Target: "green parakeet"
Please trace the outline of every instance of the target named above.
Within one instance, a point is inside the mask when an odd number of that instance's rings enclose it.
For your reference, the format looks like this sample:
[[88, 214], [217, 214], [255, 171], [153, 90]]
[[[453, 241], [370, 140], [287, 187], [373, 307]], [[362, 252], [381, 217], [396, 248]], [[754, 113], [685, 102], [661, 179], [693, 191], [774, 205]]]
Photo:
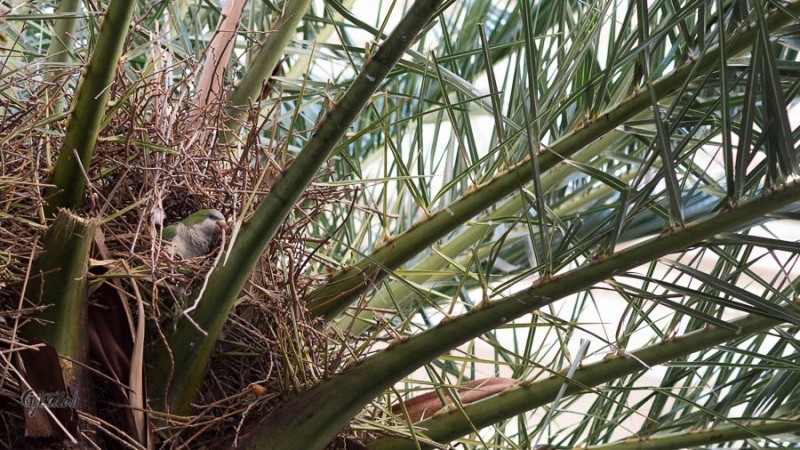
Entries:
[[190, 215], [181, 221], [163, 228], [162, 238], [171, 242], [170, 251], [173, 256], [177, 255], [184, 259], [190, 259], [207, 254], [213, 237], [216, 231], [229, 229], [223, 213], [215, 209], [203, 209]]

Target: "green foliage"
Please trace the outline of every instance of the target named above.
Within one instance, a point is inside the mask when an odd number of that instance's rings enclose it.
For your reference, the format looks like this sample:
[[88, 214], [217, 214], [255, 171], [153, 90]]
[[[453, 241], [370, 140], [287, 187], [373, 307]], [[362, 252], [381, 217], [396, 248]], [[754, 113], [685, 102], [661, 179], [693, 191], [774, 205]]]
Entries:
[[[374, 448], [417, 448], [429, 440], [475, 448], [532, 448], [536, 446], [619, 448], [646, 438], [666, 449], [722, 443], [744, 449], [798, 445], [800, 402], [797, 218], [800, 63], [797, 47], [800, 2], [665, 0], [391, 2], [289, 1], [246, 4], [224, 83], [228, 92], [208, 139], [198, 131], [157, 126], [162, 111], [192, 110], [193, 85], [220, 16], [218, 4], [184, 1], [137, 5], [130, 33], [126, 23], [116, 29], [122, 57], [106, 55], [100, 11], [64, 12], [13, 10], [0, 25], [1, 44], [12, 49], [2, 66], [0, 114], [22, 125], [0, 127], [0, 145], [28, 132], [30, 142], [63, 142], [52, 179], [71, 199], [50, 196], [47, 212], [62, 204], [81, 212], [103, 211], [108, 223], [154, 201], [115, 203], [113, 186], [131, 161], [93, 155], [95, 143], [125, 143], [162, 171], [158, 162], [185, 154], [246, 165], [247, 190], [231, 185], [199, 198], [220, 200], [235, 224], [224, 254], [216, 260], [192, 310], [152, 341], [147, 360], [150, 408], [184, 415], [218, 384], [211, 368], [233, 357], [219, 336], [253, 317], [245, 302], [270, 305], [270, 279], [287, 282], [279, 296], [297, 307], [284, 316], [295, 334], [307, 326], [296, 316], [305, 308], [326, 344], [313, 349], [300, 345], [273, 358], [293, 383], [270, 407], [229, 413], [246, 424], [237, 442], [256, 448], [322, 448], [341, 432]], [[465, 382], [488, 377], [515, 379], [513, 389], [474, 403], [458, 403], [415, 426], [390, 406], [432, 387], [446, 400]], [[18, 80], [25, 71], [44, 63], [76, 106], [67, 115], [37, 116], [25, 108], [34, 90]], [[83, 92], [97, 67], [78, 77], [69, 58], [54, 58], [52, 52], [69, 52], [75, 61], [114, 60], [92, 86], [93, 107]], [[74, 145], [80, 137], [82, 170], [64, 171]], [[315, 377], [305, 379], [290, 372], [315, 360]], [[316, 202], [309, 192], [323, 188], [342, 193]], [[297, 253], [277, 244], [291, 232], [299, 243]], [[194, 143], [183, 148], [164, 137], [174, 132]], [[86, 136], [76, 131], [81, 117], [92, 118]], [[137, 110], [138, 101], [152, 97], [164, 103]], [[45, 167], [52, 167], [51, 148], [43, 143]], [[234, 340], [235, 347], [258, 348], [247, 339]], [[51, 24], [76, 18], [78, 28]], [[162, 186], [148, 177], [140, 186]]]

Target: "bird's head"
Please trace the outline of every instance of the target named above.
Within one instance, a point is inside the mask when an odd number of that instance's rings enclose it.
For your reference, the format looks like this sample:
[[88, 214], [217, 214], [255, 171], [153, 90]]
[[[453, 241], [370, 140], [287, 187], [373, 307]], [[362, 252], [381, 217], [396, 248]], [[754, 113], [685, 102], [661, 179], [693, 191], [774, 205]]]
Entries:
[[192, 214], [182, 221], [183, 224], [191, 229], [202, 230], [206, 233], [212, 234], [219, 231], [225, 231], [229, 230], [226, 218], [221, 212], [215, 209], [203, 209]]

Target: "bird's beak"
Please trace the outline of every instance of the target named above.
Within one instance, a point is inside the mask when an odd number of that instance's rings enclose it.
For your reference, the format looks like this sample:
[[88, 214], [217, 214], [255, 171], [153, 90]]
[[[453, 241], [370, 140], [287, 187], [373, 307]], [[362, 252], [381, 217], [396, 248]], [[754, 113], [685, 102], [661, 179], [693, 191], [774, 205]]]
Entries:
[[216, 222], [216, 226], [219, 231], [225, 231], [225, 232], [229, 231], [229, 227], [226, 220], [220, 220]]

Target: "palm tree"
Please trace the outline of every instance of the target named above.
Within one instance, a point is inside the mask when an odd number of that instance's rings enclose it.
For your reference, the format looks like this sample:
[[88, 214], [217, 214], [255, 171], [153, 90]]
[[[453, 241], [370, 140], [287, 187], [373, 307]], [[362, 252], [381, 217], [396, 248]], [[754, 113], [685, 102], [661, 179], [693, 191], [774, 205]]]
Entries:
[[[105, 2], [37, 8], [3, 0], [9, 11], [0, 25], [0, 37], [9, 51], [2, 64], [2, 218], [4, 318], [4, 402], [17, 403], [21, 392], [63, 390], [80, 401], [72, 408], [50, 408], [24, 418], [20, 407], [3, 414], [9, 448], [23, 435], [138, 448], [211, 445], [257, 448], [416, 448], [452, 444], [467, 448], [585, 447], [590, 448], [681, 448], [717, 444], [748, 448], [799, 445], [797, 245], [791, 222], [796, 218], [800, 82], [796, 39], [800, 1], [461, 1], [373, 2], [289, 0], [282, 2]], [[233, 231], [204, 259], [177, 262], [161, 249], [161, 224], [210, 206], [229, 214]]]

